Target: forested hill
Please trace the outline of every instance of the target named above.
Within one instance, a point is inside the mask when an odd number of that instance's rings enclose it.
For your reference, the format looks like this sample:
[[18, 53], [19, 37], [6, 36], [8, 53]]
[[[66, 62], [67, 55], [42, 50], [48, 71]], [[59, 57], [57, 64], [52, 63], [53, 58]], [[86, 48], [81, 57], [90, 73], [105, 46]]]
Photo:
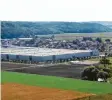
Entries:
[[112, 21], [92, 21], [92, 23], [97, 23], [101, 24], [110, 28], [112, 28]]
[[102, 24], [94, 23], [84, 22], [80, 23], [76, 22], [16, 22], [6, 21], [2, 21], [1, 24], [1, 38], [15, 38], [24, 37], [28, 37], [36, 35], [43, 35], [52, 34], [67, 33], [88, 33], [103, 32], [112, 32], [112, 29], [106, 26], [100, 25]]

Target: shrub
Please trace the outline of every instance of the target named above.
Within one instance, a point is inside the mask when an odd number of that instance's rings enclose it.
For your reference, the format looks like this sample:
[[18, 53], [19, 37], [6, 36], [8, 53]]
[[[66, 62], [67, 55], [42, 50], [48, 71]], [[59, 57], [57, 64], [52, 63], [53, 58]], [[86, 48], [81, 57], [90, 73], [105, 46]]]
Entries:
[[81, 73], [81, 79], [84, 80], [97, 81], [98, 78], [102, 78], [106, 80], [108, 79], [106, 78], [110, 78], [112, 75], [112, 69], [99, 66], [100, 67], [96, 66], [98, 67], [91, 66], [93, 67], [88, 67], [84, 69]]
[[109, 79], [109, 74], [108, 73], [103, 71], [99, 71], [97, 75], [98, 78], [102, 78], [106, 80], [107, 80], [108, 77]]
[[102, 64], [106, 64], [110, 65], [111, 64], [109, 59], [108, 59], [104, 57], [100, 60], [101, 65]]
[[84, 80], [88, 80], [95, 81], [97, 80], [97, 74], [99, 71], [97, 68], [93, 67], [89, 67], [85, 69], [84, 70], [81, 74], [81, 78]]

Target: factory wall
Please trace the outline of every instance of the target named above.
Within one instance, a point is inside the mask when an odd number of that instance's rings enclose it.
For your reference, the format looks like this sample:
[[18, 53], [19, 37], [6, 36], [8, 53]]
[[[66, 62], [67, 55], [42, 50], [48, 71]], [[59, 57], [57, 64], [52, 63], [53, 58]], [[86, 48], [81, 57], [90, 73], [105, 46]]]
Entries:
[[92, 50], [93, 55], [91, 56], [99, 56], [99, 51], [97, 50]]
[[1, 58], [5, 60], [9, 60], [7, 59], [12, 60], [22, 60], [31, 61], [44, 62], [49, 60], [53, 61], [63, 59], [69, 59], [74, 57], [77, 58], [77, 57], [80, 58], [94, 56], [98, 56], [99, 54], [100, 53], [96, 50], [92, 50], [94, 51], [82, 52], [67, 54], [53, 55], [45, 56], [40, 56], [26, 55], [22, 55], [8, 54], [1, 54]]
[[29, 56], [25, 55], [19, 55], [19, 59], [21, 60], [25, 60], [29, 61]]
[[39, 56], [32, 56], [32, 61], [42, 62], [43, 61], [43, 57]]
[[53, 60], [52, 57], [53, 56], [32, 56], [32, 61], [44, 62], [45, 61], [49, 60]]
[[53, 56], [52, 55], [50, 56], [43, 56], [43, 61], [52, 60], [53, 60]]
[[1, 59], [7, 60], [6, 55], [8, 54], [1, 54]]
[[66, 58], [64, 54], [60, 54], [62, 55], [56, 55], [56, 59], [55, 57], [56, 60], [62, 59], [65, 59]]
[[79, 58], [88, 57], [90, 56], [90, 52], [82, 52], [78, 53], [75, 53], [74, 56], [75, 57]]
[[16, 55], [10, 54], [8, 54], [10, 60], [15, 60], [16, 59]]

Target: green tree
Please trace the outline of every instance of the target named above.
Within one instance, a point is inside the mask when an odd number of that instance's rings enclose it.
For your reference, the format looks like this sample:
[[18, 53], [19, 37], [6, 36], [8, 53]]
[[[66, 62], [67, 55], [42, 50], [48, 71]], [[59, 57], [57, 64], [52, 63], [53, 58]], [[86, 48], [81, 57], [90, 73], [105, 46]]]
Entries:
[[109, 79], [109, 73], [108, 73], [104, 71], [99, 71], [97, 75], [98, 78], [103, 78], [106, 82], [108, 77]]
[[107, 66], [105, 65], [110, 65], [111, 64], [109, 59], [105, 58], [107, 57], [106, 56], [102, 57], [102, 59], [100, 61], [100, 63], [104, 65], [105, 68]]
[[97, 68], [93, 67], [89, 67], [85, 68], [81, 74], [81, 78], [84, 80], [97, 81], [97, 75], [99, 71]]

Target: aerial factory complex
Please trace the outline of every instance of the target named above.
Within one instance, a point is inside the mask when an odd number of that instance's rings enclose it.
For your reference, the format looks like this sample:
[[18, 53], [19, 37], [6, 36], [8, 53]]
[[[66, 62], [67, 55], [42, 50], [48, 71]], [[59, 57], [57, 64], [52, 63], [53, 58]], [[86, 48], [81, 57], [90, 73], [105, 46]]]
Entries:
[[56, 49], [44, 48], [28, 47], [18, 47], [14, 48], [2, 48], [1, 51], [1, 59], [4, 60], [11, 60], [24, 61], [39, 62], [44, 62], [51, 61], [55, 62], [61, 60], [66, 60], [76, 58], [76, 59], [81, 58], [96, 56], [100, 55], [98, 54], [100, 53], [96, 50], [76, 50], [60, 49]]

